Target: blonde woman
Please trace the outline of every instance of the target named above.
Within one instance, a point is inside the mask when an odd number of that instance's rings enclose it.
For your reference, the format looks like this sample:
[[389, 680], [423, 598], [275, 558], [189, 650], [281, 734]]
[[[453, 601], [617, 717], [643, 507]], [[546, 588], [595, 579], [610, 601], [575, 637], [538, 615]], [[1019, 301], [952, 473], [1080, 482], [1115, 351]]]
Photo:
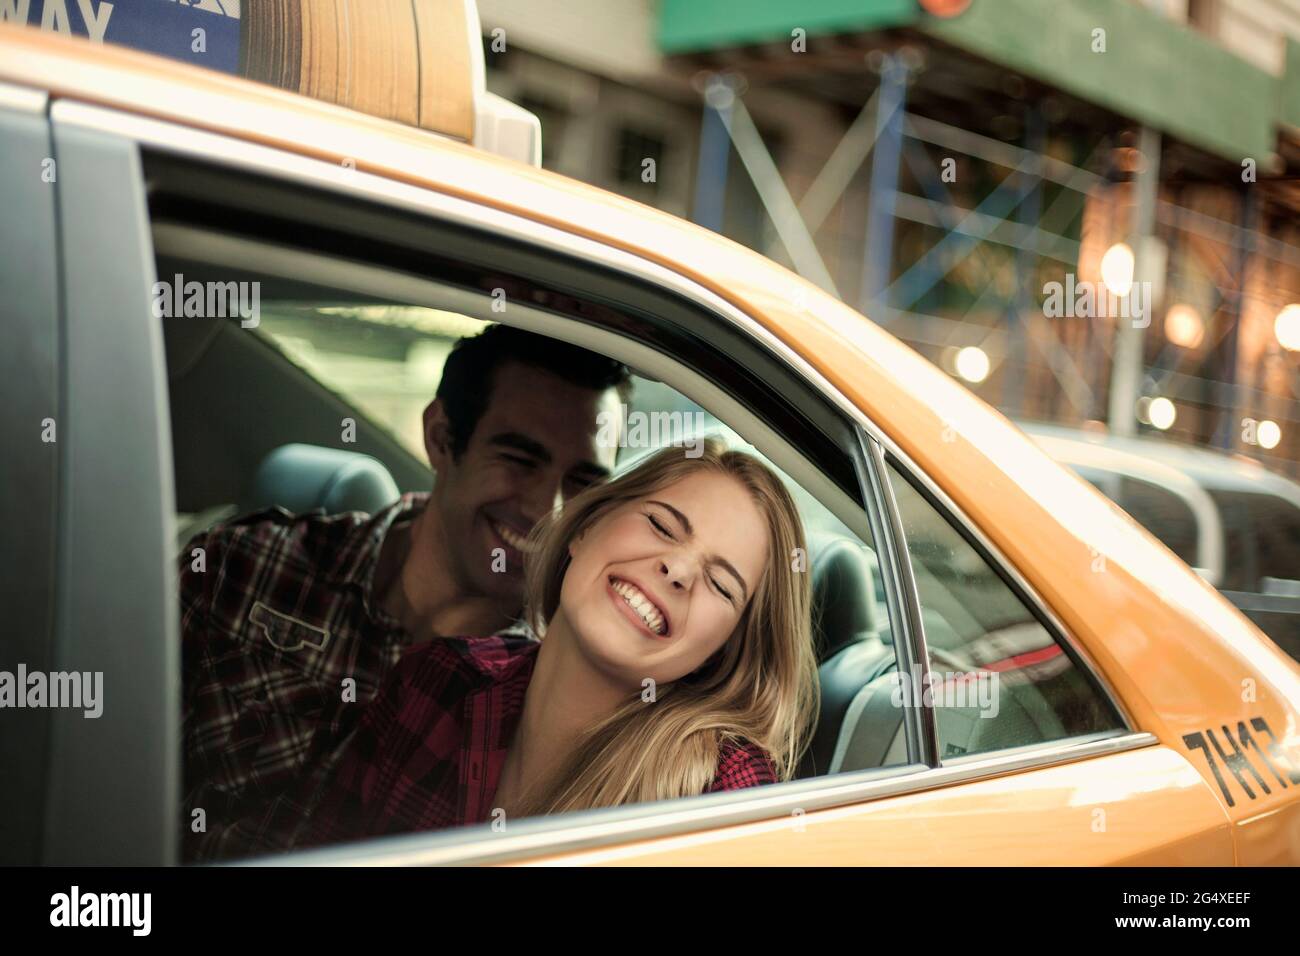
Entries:
[[808, 579], [793, 556], [806, 545], [797, 509], [781, 481], [757, 459], [710, 440], [696, 459], [675, 448], [659, 451], [629, 473], [580, 494], [532, 532], [526, 569], [527, 620], [541, 641], [506, 636], [435, 640], [407, 650], [359, 722], [357, 733], [322, 793], [300, 845], [694, 795], [790, 779], [812, 731], [818, 704]]

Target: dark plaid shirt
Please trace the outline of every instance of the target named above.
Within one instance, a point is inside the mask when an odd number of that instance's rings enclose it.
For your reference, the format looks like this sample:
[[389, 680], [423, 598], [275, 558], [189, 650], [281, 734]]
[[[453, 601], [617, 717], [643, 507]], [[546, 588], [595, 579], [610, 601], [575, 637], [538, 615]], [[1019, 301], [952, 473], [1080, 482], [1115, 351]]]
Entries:
[[[380, 693], [368, 707], [331, 780], [322, 787], [304, 845], [485, 822], [491, 819], [494, 797], [509, 745], [520, 719], [539, 644], [534, 640], [502, 634], [494, 637], [441, 639], [410, 648], [390, 673]], [[710, 792], [739, 789], [777, 781], [774, 766], [765, 751], [753, 745], [724, 745]]]
[[[295, 517], [277, 508], [220, 525], [192, 539], [179, 557], [183, 674], [183, 858], [187, 861], [218, 859], [289, 848], [306, 811], [297, 798], [328, 773], [363, 710], [410, 639], [402, 627], [379, 607], [371, 585], [381, 547], [390, 527], [415, 517], [428, 495], [410, 494], [372, 517], [357, 513], [327, 516], [319, 512]], [[197, 572], [192, 551], [203, 547], [206, 568]], [[198, 809], [204, 810], [206, 832], [194, 832]]]

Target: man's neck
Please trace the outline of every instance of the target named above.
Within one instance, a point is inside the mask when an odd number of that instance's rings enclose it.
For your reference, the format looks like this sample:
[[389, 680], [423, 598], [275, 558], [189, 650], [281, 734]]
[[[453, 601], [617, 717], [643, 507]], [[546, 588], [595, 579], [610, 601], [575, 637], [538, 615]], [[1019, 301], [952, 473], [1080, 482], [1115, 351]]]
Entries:
[[443, 636], [473, 636], [493, 634], [514, 623], [519, 607], [504, 607], [499, 598], [466, 593], [455, 579], [446, 556], [446, 540], [430, 504], [413, 521], [390, 527], [381, 549], [373, 586], [382, 607], [416, 642]]

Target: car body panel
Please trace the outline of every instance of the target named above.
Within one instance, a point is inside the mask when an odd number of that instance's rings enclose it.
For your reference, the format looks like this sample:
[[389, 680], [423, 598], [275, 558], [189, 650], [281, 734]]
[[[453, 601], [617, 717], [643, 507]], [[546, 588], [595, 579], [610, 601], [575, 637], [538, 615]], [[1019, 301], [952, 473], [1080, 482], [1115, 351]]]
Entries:
[[[1234, 851], [1231, 827], [1215, 795], [1182, 756], [1165, 747], [1154, 746], [1127, 753], [873, 801], [869, 803], [604, 849], [549, 856], [529, 862], [540, 865], [708, 865], [722, 858], [739, 865], [812, 865], [830, 860], [841, 865], [937, 866], [946, 865], [1233, 865]], [[1016, 809], [1008, 821], [1008, 806]]]
[[[1195, 573], [1116, 511], [1103, 496], [1052, 460], [1015, 426], [913, 351], [838, 300], [751, 250], [673, 216], [586, 185], [396, 124], [228, 76], [129, 51], [3, 25], [0, 29], [0, 81], [48, 90], [54, 100], [70, 99], [225, 135], [461, 199], [589, 239], [665, 267], [709, 290], [758, 322], [860, 410], [905, 464], [920, 471], [991, 541], [1046, 602], [1117, 694], [1134, 729], [1151, 732], [1214, 793], [1222, 793], [1224, 775], [1192, 741], [1217, 728], [1260, 721], [1270, 729], [1283, 775], [1300, 770], [1300, 668]], [[1223, 806], [1233, 822], [1251, 821], [1246, 856], [1273, 860], [1261, 834], [1294, 834], [1300, 826], [1300, 772], [1295, 780]], [[982, 785], [990, 808], [1016, 793], [1014, 776]], [[1059, 784], [1028, 783], [1028, 794], [1063, 793]], [[1172, 767], [1158, 762], [1152, 773], [1184, 781]], [[1173, 792], [1187, 794], [1197, 790], [1183, 782]], [[1139, 857], [1152, 849], [1134, 844]]]

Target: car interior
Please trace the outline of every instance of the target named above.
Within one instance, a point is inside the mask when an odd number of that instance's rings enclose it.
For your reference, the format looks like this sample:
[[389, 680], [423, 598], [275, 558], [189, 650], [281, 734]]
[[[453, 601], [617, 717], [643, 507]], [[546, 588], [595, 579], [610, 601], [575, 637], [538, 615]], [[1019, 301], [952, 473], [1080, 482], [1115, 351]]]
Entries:
[[[419, 447], [420, 411], [433, 394], [444, 357], [457, 336], [487, 326], [461, 314], [353, 299], [262, 276], [262, 315], [258, 329], [243, 329], [236, 318], [164, 318], [174, 444], [178, 554], [193, 535], [237, 515], [278, 506], [293, 512], [377, 511], [404, 492], [429, 489], [434, 479]], [[901, 711], [889, 699], [897, 663], [870, 531], [860, 506], [836, 488], [834, 512], [753, 444], [680, 392], [637, 367], [630, 411], [701, 412], [708, 432], [763, 458], [783, 476], [799, 506], [807, 534], [822, 701], [815, 738], [799, 770], [802, 777], [907, 763]], [[203, 279], [203, 264], [160, 256], [159, 275]], [[339, 426], [349, 418], [355, 423], [355, 442], [342, 443]], [[622, 448], [618, 467], [626, 467], [637, 455]], [[832, 486], [822, 478], [822, 493]]]

